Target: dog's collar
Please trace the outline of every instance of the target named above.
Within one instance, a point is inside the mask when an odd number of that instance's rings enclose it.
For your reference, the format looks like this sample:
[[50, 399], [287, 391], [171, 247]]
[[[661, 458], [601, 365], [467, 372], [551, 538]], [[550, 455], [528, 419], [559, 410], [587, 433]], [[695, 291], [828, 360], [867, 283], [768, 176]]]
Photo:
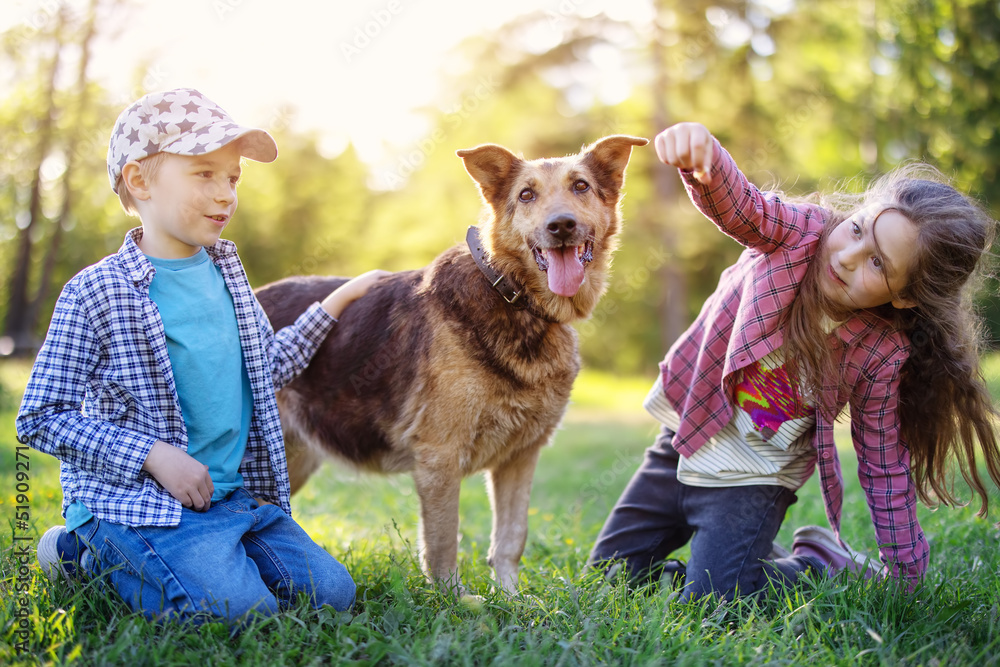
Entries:
[[503, 297], [506, 302], [516, 309], [523, 309], [528, 307], [528, 299], [522, 287], [519, 291], [517, 284], [494, 269], [489, 263], [487, 255], [479, 236], [479, 229], [475, 226], [470, 226], [467, 231], [466, 242], [477, 265], [494, 289]]

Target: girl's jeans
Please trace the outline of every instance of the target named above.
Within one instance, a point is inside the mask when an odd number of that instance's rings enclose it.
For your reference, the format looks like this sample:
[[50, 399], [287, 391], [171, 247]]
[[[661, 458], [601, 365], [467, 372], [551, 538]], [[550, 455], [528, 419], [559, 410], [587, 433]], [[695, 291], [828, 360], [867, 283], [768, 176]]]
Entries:
[[765, 589], [771, 580], [777, 585], [794, 582], [800, 573], [818, 566], [814, 559], [796, 556], [772, 560], [767, 559], [788, 507], [796, 501], [795, 493], [785, 487], [764, 485], [707, 488], [685, 485], [677, 480], [678, 453], [670, 445], [674, 432], [664, 428], [653, 445], [646, 450], [644, 461], [632, 478], [605, 523], [590, 556], [590, 563], [609, 570], [620, 561], [633, 581], [651, 577], [671, 552], [690, 542], [691, 557], [686, 567], [686, 584], [681, 598], [687, 600], [712, 593], [730, 600], [735, 594], [746, 595]]
[[354, 602], [355, 585], [346, 568], [312, 540], [296, 522], [275, 505], [259, 505], [244, 488], [237, 490], [202, 513], [184, 508], [179, 525], [170, 527], [133, 527], [99, 520], [95, 517], [74, 532], [91, 550], [92, 557], [84, 564], [91, 575], [104, 575], [133, 611], [141, 611], [148, 617], [209, 613], [234, 622], [250, 610], [269, 616], [293, 601], [298, 593], [306, 593], [315, 607], [327, 604], [340, 611], [348, 610]]

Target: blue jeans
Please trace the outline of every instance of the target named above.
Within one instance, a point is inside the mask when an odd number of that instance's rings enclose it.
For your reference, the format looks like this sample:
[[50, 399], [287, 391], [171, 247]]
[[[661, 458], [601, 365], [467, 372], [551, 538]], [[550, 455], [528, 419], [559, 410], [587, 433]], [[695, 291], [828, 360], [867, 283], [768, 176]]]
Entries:
[[591, 564], [610, 570], [614, 563], [622, 563], [633, 582], [655, 575], [670, 553], [690, 542], [691, 557], [686, 566], [686, 580], [682, 600], [713, 594], [730, 599], [736, 594], [745, 595], [764, 590], [771, 580], [779, 585], [794, 582], [800, 573], [818, 566], [812, 558], [794, 556], [772, 560], [767, 559], [788, 507], [796, 501], [795, 493], [785, 487], [764, 485], [707, 488], [685, 485], [677, 480], [678, 453], [670, 445], [674, 432], [664, 428], [653, 445], [646, 450], [645, 459], [628, 484], [599, 534], [589, 559]]
[[91, 575], [103, 575], [133, 610], [142, 612], [149, 618], [207, 613], [233, 622], [251, 610], [268, 616], [291, 603], [300, 592], [308, 595], [314, 606], [329, 605], [341, 612], [352, 607], [356, 587], [346, 568], [312, 540], [299, 525], [276, 505], [259, 505], [245, 489], [238, 489], [202, 513], [184, 508], [179, 525], [170, 527], [134, 527], [93, 519], [74, 531], [95, 556], [83, 564]]

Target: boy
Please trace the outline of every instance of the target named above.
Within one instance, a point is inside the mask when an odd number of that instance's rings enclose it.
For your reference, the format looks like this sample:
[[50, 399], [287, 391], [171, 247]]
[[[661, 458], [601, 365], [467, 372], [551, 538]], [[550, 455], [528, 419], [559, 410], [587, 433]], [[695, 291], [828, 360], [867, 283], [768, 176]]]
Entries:
[[250, 288], [233, 243], [219, 238], [235, 211], [242, 157], [269, 163], [278, 156], [274, 139], [264, 131], [237, 125], [225, 111], [193, 89], [178, 89], [145, 96], [122, 112], [111, 135], [108, 157], [109, 178], [127, 213], [140, 217], [141, 227], [129, 231], [120, 250], [72, 278], [59, 297], [45, 342], [37, 355], [16, 423], [20, 441], [60, 459], [66, 526], [51, 527], [39, 541], [38, 562], [50, 573], [103, 573], [130, 607], [150, 617], [207, 613], [233, 622], [251, 610], [270, 615], [304, 592], [317, 607], [325, 603], [344, 611], [353, 604], [355, 585], [344, 567], [311, 539], [290, 517], [289, 483], [275, 392], [303, 370], [345, 306], [366, 292], [383, 272], [372, 271], [352, 280], [304, 313], [293, 325], [275, 333]]

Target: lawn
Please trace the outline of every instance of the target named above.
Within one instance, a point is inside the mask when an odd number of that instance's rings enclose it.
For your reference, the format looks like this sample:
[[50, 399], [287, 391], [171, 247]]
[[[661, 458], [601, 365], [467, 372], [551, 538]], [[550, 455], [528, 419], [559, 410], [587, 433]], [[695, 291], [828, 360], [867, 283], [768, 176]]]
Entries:
[[[521, 595], [512, 599], [494, 591], [486, 562], [491, 514], [481, 475], [470, 478], [462, 485], [460, 566], [466, 585], [482, 602], [458, 601], [424, 583], [415, 555], [417, 500], [410, 478], [362, 476], [328, 463], [293, 500], [294, 514], [310, 534], [347, 565], [358, 583], [358, 600], [351, 614], [311, 610], [302, 605], [271, 619], [257, 620], [235, 635], [218, 622], [200, 626], [148, 623], [94, 584], [48, 583], [33, 562], [23, 568], [17, 554], [59, 519], [58, 463], [39, 452], [26, 452], [30, 469], [18, 480], [13, 415], [28, 367], [8, 362], [0, 367], [0, 574], [0, 664], [159, 665], [467, 664], [568, 665], [584, 664], [663, 665], [748, 664], [815, 665], [1000, 665], [1000, 534], [993, 524], [1000, 509], [995, 495], [990, 520], [976, 518], [974, 508], [920, 510], [920, 520], [932, 544], [930, 575], [923, 590], [907, 595], [887, 585], [848, 579], [817, 582], [755, 602], [681, 604], [670, 597], [668, 587], [653, 584], [634, 591], [619, 582], [610, 585], [584, 567], [587, 554], [608, 512], [655, 434], [657, 425], [640, 410], [650, 379], [622, 378], [587, 372], [578, 381], [567, 418], [551, 446], [541, 455], [532, 496], [529, 539], [522, 564]], [[848, 487], [844, 512], [844, 537], [860, 549], [875, 544], [867, 506], [857, 481], [852, 450], [842, 427], [838, 437]], [[816, 479], [802, 489], [778, 538], [787, 544], [796, 526], [826, 521]], [[17, 524], [18, 484], [27, 491], [30, 516], [26, 530]], [[995, 395], [1000, 395], [1000, 357], [992, 357], [986, 367]]]

